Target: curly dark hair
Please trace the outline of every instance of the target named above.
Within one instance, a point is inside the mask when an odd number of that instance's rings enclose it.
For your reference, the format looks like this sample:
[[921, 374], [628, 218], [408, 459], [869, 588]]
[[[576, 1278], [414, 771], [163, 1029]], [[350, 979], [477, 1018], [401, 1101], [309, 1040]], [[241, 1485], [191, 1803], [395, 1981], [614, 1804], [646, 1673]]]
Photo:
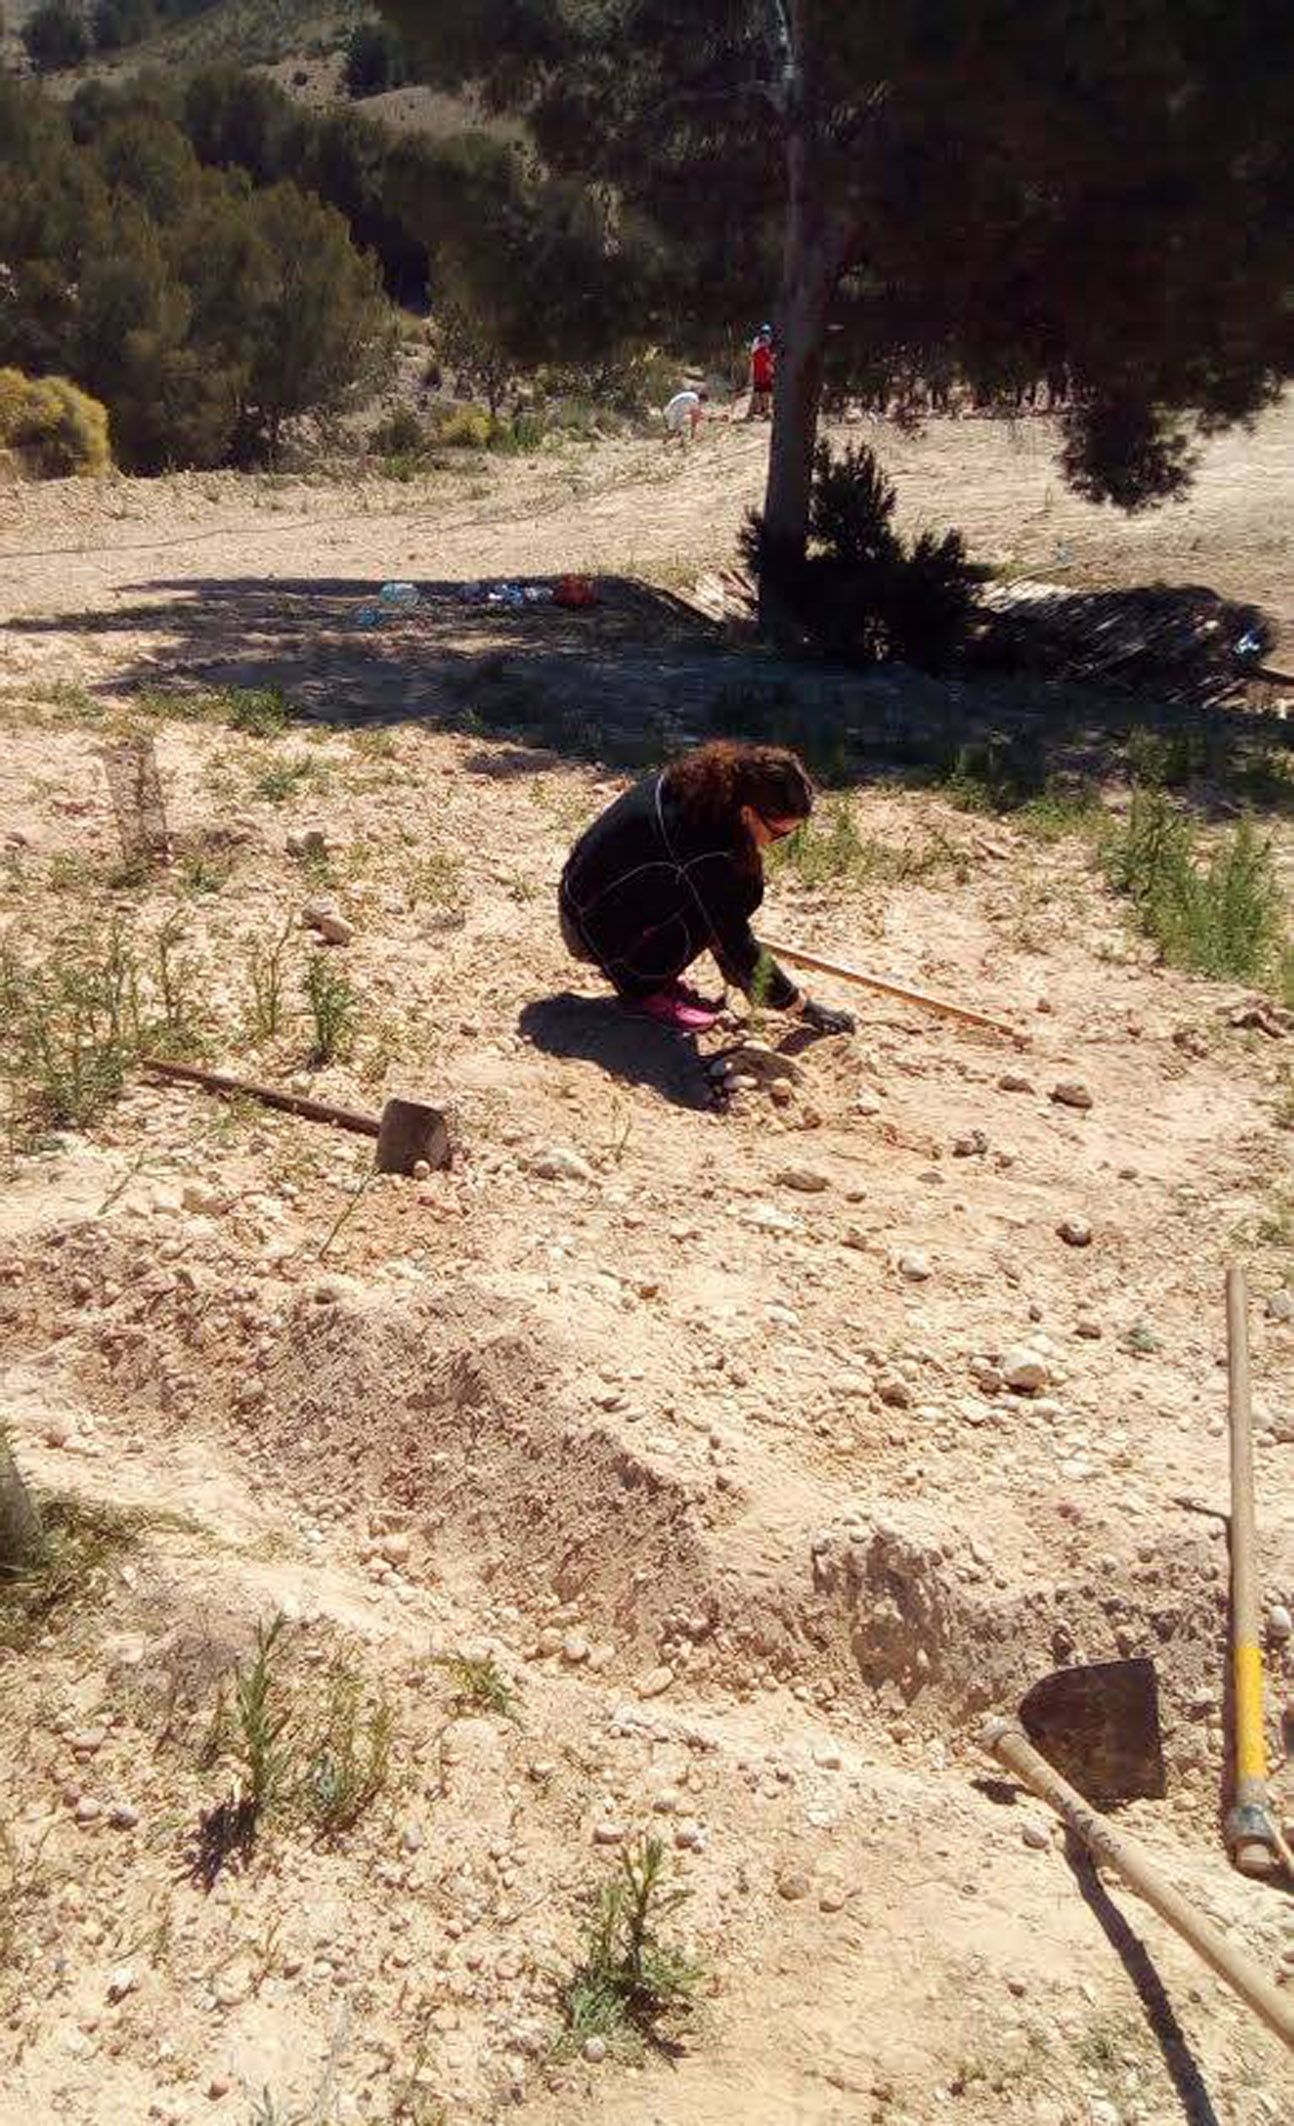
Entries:
[[734, 840], [741, 836], [741, 809], [748, 805], [767, 820], [804, 819], [810, 815], [815, 797], [814, 785], [804, 765], [794, 753], [783, 747], [715, 740], [673, 761], [665, 775], [667, 787], [691, 822]]

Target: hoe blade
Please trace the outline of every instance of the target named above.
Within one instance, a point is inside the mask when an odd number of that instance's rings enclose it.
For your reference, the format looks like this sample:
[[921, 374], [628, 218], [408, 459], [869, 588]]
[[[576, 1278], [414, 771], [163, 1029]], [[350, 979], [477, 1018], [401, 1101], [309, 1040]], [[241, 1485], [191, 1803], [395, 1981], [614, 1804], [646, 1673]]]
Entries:
[[1166, 1790], [1156, 1671], [1151, 1659], [1138, 1658], [1057, 1670], [1036, 1683], [1021, 1703], [1020, 1718], [1028, 1737], [1052, 1765], [1093, 1804], [1100, 1806], [1140, 1798], [1162, 1799]]

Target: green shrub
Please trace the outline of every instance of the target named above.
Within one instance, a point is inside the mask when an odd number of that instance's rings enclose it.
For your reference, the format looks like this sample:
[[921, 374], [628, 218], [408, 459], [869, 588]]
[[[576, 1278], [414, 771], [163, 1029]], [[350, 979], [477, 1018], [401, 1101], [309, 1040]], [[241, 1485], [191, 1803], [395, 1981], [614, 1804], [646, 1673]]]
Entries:
[[0, 449], [11, 451], [23, 467], [38, 478], [102, 475], [111, 468], [107, 409], [61, 375], [31, 379], [15, 368], [0, 369]]
[[974, 612], [975, 589], [987, 572], [968, 561], [961, 533], [921, 533], [909, 548], [891, 526], [897, 498], [874, 453], [865, 446], [850, 447], [837, 459], [825, 441], [815, 451], [809, 522], [809, 549], [803, 557], [779, 552], [767, 537], [761, 515], [751, 512], [741, 535], [741, 549], [748, 564], [814, 646], [855, 665], [895, 658], [932, 671], [945, 668], [965, 642]]
[[426, 453], [430, 446], [430, 436], [410, 406], [400, 406], [374, 428], [369, 439], [369, 449], [372, 455], [391, 458], [417, 457]]
[[1197, 855], [1189, 821], [1160, 791], [1134, 790], [1127, 824], [1110, 840], [1106, 860], [1111, 881], [1135, 903], [1140, 924], [1168, 963], [1217, 978], [1241, 980], [1282, 979], [1289, 952], [1283, 897], [1275, 872], [1270, 843], [1261, 839], [1248, 819], [1219, 840], [1206, 861]]
[[22, 30], [22, 41], [34, 70], [38, 72], [54, 71], [79, 66], [88, 57], [90, 46], [89, 33], [83, 13], [71, 0], [46, 0], [29, 16]]

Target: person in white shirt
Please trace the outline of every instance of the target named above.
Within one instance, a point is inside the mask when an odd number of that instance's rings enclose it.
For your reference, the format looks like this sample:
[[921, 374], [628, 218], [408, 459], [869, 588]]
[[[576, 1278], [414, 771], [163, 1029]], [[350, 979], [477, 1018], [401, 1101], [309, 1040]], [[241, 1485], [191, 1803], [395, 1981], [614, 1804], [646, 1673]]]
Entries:
[[694, 440], [704, 420], [708, 394], [704, 388], [685, 388], [674, 395], [663, 410], [667, 437], [679, 436], [686, 444]]

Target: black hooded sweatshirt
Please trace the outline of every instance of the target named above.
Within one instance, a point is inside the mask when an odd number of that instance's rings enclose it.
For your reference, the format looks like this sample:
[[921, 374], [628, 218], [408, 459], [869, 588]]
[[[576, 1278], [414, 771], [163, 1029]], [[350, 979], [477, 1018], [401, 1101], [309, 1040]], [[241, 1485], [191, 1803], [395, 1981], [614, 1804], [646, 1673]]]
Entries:
[[615, 801], [582, 835], [569, 856], [560, 884], [561, 913], [620, 995], [632, 998], [647, 996], [681, 973], [706, 950], [711, 951], [726, 979], [750, 995], [758, 982], [761, 1003], [786, 1010], [799, 992], [780, 967], [760, 948], [750, 928], [750, 917], [763, 901], [762, 866], [752, 861], [743, 829], [735, 820], [728, 835], [691, 823], [671, 793], [668, 769], [639, 783]]

